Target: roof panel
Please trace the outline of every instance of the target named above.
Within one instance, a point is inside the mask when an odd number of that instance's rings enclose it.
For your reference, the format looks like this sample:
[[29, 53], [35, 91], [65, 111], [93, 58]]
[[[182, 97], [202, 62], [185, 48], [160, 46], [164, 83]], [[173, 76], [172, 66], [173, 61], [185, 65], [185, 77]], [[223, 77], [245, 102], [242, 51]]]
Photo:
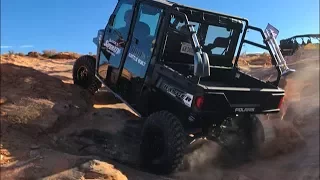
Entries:
[[171, 6], [176, 3], [165, 0], [151, 0], [153, 1], [161, 3], [166, 5]]
[[176, 5], [178, 7], [182, 7], [184, 8], [191, 9], [204, 12], [217, 14], [218, 15], [224, 16], [230, 18], [236, 19], [242, 21], [248, 21], [247, 19], [240, 17], [239, 17], [232, 15], [222, 13], [213, 11], [211, 10], [202, 9], [195, 7], [193, 7], [181, 4], [176, 3], [171, 1], [165, 0], [149, 0], [152, 1], [164, 4], [169, 6], [173, 6]]

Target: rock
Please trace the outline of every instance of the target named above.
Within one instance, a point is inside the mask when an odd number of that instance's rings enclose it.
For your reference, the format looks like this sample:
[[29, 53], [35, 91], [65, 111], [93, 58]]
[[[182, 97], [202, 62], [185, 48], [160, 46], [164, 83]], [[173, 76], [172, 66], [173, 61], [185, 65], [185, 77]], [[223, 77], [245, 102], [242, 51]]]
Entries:
[[7, 116], [9, 114], [7, 112], [1, 111], [0, 114], [2, 116]]
[[55, 54], [50, 57], [50, 58], [55, 59], [76, 59], [80, 57], [80, 55], [76, 53], [66, 52], [62, 52]]
[[80, 115], [80, 112], [78, 108], [71, 104], [63, 103], [56, 103], [53, 107], [53, 111], [59, 115], [63, 116], [76, 117]]
[[41, 147], [39, 145], [33, 144], [32, 144], [30, 148], [33, 150], [39, 149]]
[[40, 152], [37, 150], [31, 150], [29, 153], [29, 157], [32, 158], [40, 157]]
[[40, 179], [43, 180], [52, 180], [57, 179], [74, 180], [84, 180], [84, 173], [80, 172], [77, 168], [72, 168], [56, 174], [42, 178]]
[[94, 103], [93, 102], [93, 97], [89, 92], [78, 88], [74, 88], [72, 91], [72, 104], [78, 109], [82, 112], [86, 112], [90, 111], [93, 107]]
[[95, 145], [95, 142], [92, 140], [87, 138], [81, 137], [80, 138], [76, 140], [78, 142], [84, 145]]
[[52, 138], [54, 142], [57, 142], [58, 141], [58, 137], [54, 135]]
[[237, 180], [253, 180], [243, 175], [240, 175]]
[[6, 97], [0, 97], [0, 104], [5, 104], [8, 100]]
[[93, 179], [116, 180], [127, 180], [128, 178], [118, 170], [114, 168], [114, 166], [105, 162], [100, 161], [96, 160], [91, 160], [93, 161], [90, 161], [81, 165], [80, 170], [85, 173], [84, 178], [87, 179]]

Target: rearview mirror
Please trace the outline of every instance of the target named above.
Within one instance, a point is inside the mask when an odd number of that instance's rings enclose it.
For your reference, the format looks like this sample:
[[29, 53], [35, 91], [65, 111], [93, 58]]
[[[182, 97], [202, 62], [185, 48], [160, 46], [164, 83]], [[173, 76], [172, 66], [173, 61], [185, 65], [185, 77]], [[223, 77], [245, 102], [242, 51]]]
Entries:
[[201, 77], [203, 73], [203, 67], [202, 58], [200, 52], [196, 52], [194, 55], [194, 76], [196, 76]]
[[208, 55], [206, 52], [203, 52], [202, 57], [203, 55], [202, 59], [203, 65], [203, 75], [202, 75], [203, 77], [210, 76], [210, 63]]
[[201, 56], [200, 52], [196, 52], [194, 55], [194, 76], [203, 77], [210, 76], [210, 67], [209, 58], [207, 53], [203, 52]]

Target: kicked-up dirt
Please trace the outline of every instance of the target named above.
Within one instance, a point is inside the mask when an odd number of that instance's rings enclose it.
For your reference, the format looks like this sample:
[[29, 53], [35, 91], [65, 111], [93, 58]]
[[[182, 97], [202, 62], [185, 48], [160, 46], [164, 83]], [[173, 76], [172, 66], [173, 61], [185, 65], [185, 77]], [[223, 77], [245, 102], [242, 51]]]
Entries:
[[[139, 170], [138, 160], [139, 142], [139, 129], [142, 123], [129, 108], [115, 98], [103, 88], [93, 96], [80, 88], [72, 84], [72, 67], [74, 60], [38, 58], [1, 55], [1, 97], [0, 101], [1, 113], [1, 179], [127, 179], [224, 179], [319, 179], [319, 60], [319, 52], [314, 50], [301, 50], [288, 60], [290, 66], [298, 71], [288, 76], [285, 81], [286, 96], [285, 103], [280, 114], [260, 117], [267, 123], [271, 124], [270, 129], [274, 138], [264, 147], [262, 156], [260, 158], [239, 166], [231, 168], [226, 168], [219, 165], [220, 148], [215, 142], [203, 142], [202, 146], [193, 151], [185, 157], [185, 168], [175, 174], [164, 177], [153, 175]], [[256, 67], [249, 69], [251, 74], [259, 72]], [[246, 62], [250, 62], [249, 58]]]

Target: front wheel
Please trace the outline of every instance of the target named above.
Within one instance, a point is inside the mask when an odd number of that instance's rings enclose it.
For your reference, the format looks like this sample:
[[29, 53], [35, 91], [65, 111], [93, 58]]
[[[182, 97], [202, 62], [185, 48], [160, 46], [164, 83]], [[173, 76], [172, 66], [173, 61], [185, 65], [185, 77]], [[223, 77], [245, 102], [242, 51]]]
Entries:
[[169, 174], [177, 170], [182, 161], [184, 153], [185, 145], [185, 133], [182, 125], [178, 118], [166, 111], [160, 111], [150, 115], [145, 122], [142, 132], [142, 140], [140, 148], [140, 154], [142, 166], [147, 169], [155, 173], [164, 174]]
[[101, 82], [95, 77], [95, 64], [96, 60], [95, 58], [91, 56], [86, 55], [77, 59], [73, 67], [73, 78], [74, 84], [78, 85], [85, 89], [87, 89], [90, 93], [94, 94], [101, 86]]

